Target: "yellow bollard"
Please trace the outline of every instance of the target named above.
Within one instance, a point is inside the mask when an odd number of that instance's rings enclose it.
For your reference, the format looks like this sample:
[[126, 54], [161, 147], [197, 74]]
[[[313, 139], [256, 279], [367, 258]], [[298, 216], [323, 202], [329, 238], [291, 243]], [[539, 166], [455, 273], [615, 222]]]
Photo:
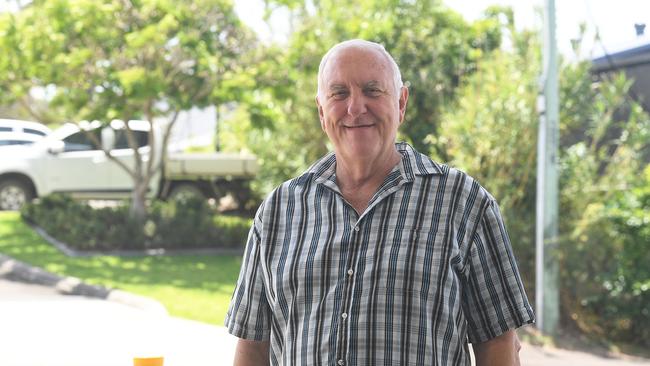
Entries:
[[164, 358], [162, 357], [135, 357], [133, 360], [133, 366], [163, 366]]

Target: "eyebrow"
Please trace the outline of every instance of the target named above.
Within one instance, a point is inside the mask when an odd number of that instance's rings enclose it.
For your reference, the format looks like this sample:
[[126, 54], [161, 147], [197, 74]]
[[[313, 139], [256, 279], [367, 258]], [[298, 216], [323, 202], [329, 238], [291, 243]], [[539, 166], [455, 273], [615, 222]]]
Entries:
[[381, 89], [383, 89], [380, 82], [376, 81], [377, 80], [374, 80], [370, 81], [364, 85], [364, 88], [373, 87]]
[[[369, 88], [378, 88], [383, 90], [385, 89], [379, 81], [375, 80], [372, 80], [362, 85], [362, 89]], [[347, 86], [344, 84], [335, 83], [329, 85], [328, 90], [333, 91], [346, 90]]]
[[348, 87], [343, 84], [331, 84], [330, 86], [329, 84], [328, 90], [333, 91], [338, 91], [348, 89], [346, 88]]

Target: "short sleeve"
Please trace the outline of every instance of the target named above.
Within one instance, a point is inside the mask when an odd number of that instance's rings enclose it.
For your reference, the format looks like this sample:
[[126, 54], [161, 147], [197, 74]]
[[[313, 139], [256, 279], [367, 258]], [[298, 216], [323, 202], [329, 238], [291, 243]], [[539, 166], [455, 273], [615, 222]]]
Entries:
[[261, 241], [261, 216], [258, 211], [255, 221], [250, 230], [239, 276], [224, 323], [230, 334], [240, 338], [259, 341], [268, 340], [270, 335], [270, 310], [266, 295], [263, 276], [260, 245]]
[[510, 242], [497, 203], [491, 198], [473, 237], [469, 255], [469, 269], [463, 303], [464, 312], [468, 321], [468, 336], [471, 343], [485, 342], [508, 331], [534, 322], [534, 314], [528, 301], [512, 250]]

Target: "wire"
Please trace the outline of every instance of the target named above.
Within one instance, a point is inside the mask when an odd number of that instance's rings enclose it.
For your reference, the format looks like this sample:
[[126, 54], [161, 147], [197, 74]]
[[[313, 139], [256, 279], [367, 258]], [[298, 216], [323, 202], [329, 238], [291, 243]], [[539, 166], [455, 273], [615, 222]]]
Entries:
[[[611, 70], [617, 70], [622, 69], [625, 67], [631, 67], [643, 65], [650, 63], [650, 62], [642, 62], [632, 63], [628, 65], [617, 65], [605, 46], [600, 35], [600, 31], [591, 11], [591, 6], [588, 0], [584, 0], [586, 10], [588, 19], [594, 27], [596, 34], [595, 39], [598, 43], [603, 51], [605, 59], [610, 68], [597, 73], [599, 75], [604, 72], [604, 77], [608, 79], [608, 81], [612, 81], [612, 79], [608, 72]], [[650, 113], [650, 108], [640, 96], [635, 91], [632, 87], [629, 87], [628, 93], [632, 100], [642, 106], [643, 109], [648, 113]]]

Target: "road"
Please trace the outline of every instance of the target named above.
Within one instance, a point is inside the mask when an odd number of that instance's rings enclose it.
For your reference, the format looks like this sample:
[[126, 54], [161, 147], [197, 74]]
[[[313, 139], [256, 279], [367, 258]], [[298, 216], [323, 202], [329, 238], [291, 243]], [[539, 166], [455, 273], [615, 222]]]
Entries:
[[[0, 278], [0, 366], [130, 366], [134, 356], [164, 356], [166, 366], [215, 365], [231, 365], [236, 339], [226, 333], [225, 328], [167, 316], [157, 312], [152, 313], [116, 302], [78, 296], [62, 295], [49, 287], [8, 281]], [[650, 366], [650, 360], [628, 360], [600, 357], [586, 353], [550, 348], [543, 348], [524, 343], [521, 354], [522, 366]]]

